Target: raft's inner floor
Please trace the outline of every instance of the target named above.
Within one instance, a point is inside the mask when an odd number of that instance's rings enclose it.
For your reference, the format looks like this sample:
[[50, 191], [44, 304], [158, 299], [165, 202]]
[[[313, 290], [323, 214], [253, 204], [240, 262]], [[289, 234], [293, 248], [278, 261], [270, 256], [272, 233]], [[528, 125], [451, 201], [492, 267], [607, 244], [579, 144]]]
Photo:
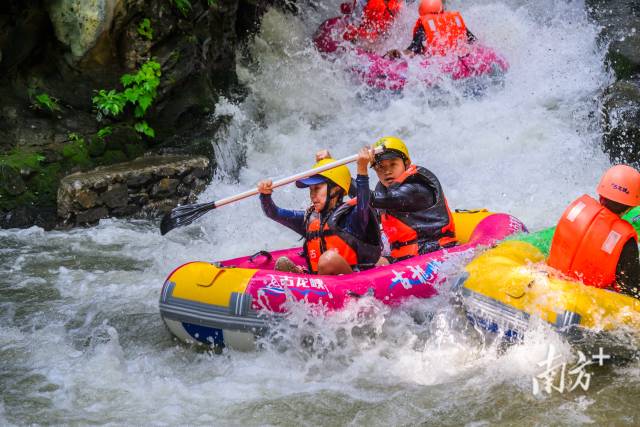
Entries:
[[[392, 311], [366, 298], [341, 314], [329, 318], [296, 309], [279, 337], [257, 353], [226, 352], [220, 357], [176, 343], [161, 324], [157, 304], [161, 283], [172, 268], [190, 260], [227, 259], [256, 251], [293, 246], [297, 236], [263, 217], [255, 198], [212, 212], [196, 225], [161, 237], [155, 224], [143, 221], [103, 221], [97, 228], [45, 233], [39, 229], [0, 231], [0, 424], [189, 424], [246, 425], [427, 424], [456, 425], [468, 423], [541, 424], [613, 423], [632, 422], [640, 416], [636, 404], [640, 380], [637, 361], [623, 367], [594, 369], [589, 391], [558, 392], [543, 398], [532, 396], [532, 380], [552, 343], [566, 361], [576, 353], [559, 336], [540, 324], [523, 343], [500, 354], [450, 306], [450, 294]], [[309, 38], [319, 23], [338, 9], [338, 2], [302, 4], [303, 14], [297, 18], [272, 11], [265, 16], [261, 34], [249, 48], [255, 63], [238, 62], [239, 77], [252, 91], [241, 105], [223, 101], [216, 106], [216, 115], [231, 115], [231, 125], [216, 148], [222, 172], [200, 199], [213, 200], [253, 186], [261, 177], [281, 177], [310, 166], [315, 149], [329, 148], [336, 157], [346, 156], [383, 135], [392, 133], [405, 139], [415, 162], [433, 170], [442, 182], [451, 206], [510, 212], [534, 230], [551, 224], [573, 198], [594, 188], [608, 161], [599, 148], [596, 95], [610, 79], [603, 66], [603, 51], [596, 46], [597, 27], [586, 19], [583, 1], [449, 1], [449, 7], [460, 8], [473, 33], [507, 57], [511, 66], [503, 89], [490, 89], [481, 100], [464, 97], [462, 88], [444, 87], [444, 95], [409, 86], [402, 97], [373, 96], [362, 87], [354, 89], [341, 64], [324, 61], [310, 46]], [[276, 190], [275, 199], [282, 206], [303, 208], [307, 202], [307, 194], [293, 187]], [[403, 15], [390, 46], [405, 46], [413, 18]], [[238, 183], [231, 179], [245, 150], [247, 167], [240, 170]]]

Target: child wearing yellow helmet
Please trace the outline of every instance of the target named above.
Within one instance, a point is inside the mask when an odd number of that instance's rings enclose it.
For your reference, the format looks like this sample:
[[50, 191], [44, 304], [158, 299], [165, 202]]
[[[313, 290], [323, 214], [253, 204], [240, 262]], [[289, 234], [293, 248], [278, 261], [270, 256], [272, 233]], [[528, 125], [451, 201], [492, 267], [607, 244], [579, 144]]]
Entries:
[[[407, 147], [401, 139], [394, 137], [383, 137], [375, 143], [373, 148], [384, 147], [383, 152], [374, 156], [371, 150], [370, 155], [371, 164], [378, 176], [379, 181], [371, 197], [371, 206], [378, 210], [384, 232], [390, 245], [391, 255], [387, 260], [393, 262], [452, 246], [456, 244], [454, 223], [441, 184], [435, 175], [425, 168], [412, 164]], [[386, 264], [383, 259], [380, 264]]]
[[[261, 180], [258, 185], [262, 209], [268, 217], [302, 235], [305, 239], [303, 247], [309, 272], [328, 275], [345, 274], [373, 267], [380, 256], [381, 248], [379, 227], [376, 215], [369, 205], [369, 188], [368, 177], [356, 179], [357, 197], [343, 203], [343, 198], [349, 193], [352, 181], [349, 169], [345, 166], [340, 166], [295, 182], [298, 188], [309, 188], [312, 206], [306, 211], [282, 209], [276, 206], [272, 199], [272, 180]], [[277, 261], [275, 269], [299, 273], [304, 270], [285, 257]], [[367, 168], [369, 159], [368, 152], [360, 153], [358, 161], [358, 170]], [[326, 158], [317, 162], [314, 168], [320, 167], [335, 160], [330, 158]]]
[[[401, 139], [390, 136], [379, 139], [372, 148], [364, 147], [360, 155], [368, 157], [369, 162], [376, 172], [380, 181], [370, 196], [370, 205], [378, 211], [383, 229], [391, 250], [391, 256], [380, 258], [378, 265], [388, 264], [457, 244], [453, 219], [440, 183], [433, 173], [425, 168], [412, 164], [408, 149]], [[320, 159], [330, 155], [328, 151], [323, 150], [316, 153], [316, 158]], [[357, 180], [363, 179], [368, 170], [359, 168]], [[384, 147], [380, 154], [374, 154], [375, 147]]]

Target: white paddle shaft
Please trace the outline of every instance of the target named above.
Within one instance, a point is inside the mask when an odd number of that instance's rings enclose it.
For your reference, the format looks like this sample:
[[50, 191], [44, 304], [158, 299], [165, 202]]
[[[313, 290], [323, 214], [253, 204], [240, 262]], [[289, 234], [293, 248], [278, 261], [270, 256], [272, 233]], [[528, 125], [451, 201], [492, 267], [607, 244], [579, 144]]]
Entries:
[[[309, 177], [334, 168], [354, 162], [358, 159], [358, 154], [357, 154], [329, 163], [320, 167], [308, 170], [273, 182], [272, 188], [280, 187], [291, 183], [301, 179]], [[259, 191], [257, 189], [248, 190], [244, 192], [215, 201], [214, 204], [216, 208], [259, 194]], [[374, 151], [375, 155], [380, 153], [385, 149], [382, 147], [377, 147]]]

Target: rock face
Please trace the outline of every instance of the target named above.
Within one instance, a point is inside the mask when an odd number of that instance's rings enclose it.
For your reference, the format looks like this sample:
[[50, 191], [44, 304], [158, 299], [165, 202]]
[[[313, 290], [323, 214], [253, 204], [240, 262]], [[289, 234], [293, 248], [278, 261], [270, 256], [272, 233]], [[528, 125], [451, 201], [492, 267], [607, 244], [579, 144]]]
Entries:
[[[0, 168], [7, 181], [0, 184], [0, 227], [24, 227], [36, 224], [49, 228], [56, 224], [56, 195], [60, 179], [70, 173], [132, 160], [144, 154], [161, 154], [203, 155], [209, 158], [211, 169], [215, 169], [214, 145], [220, 129], [226, 125], [225, 117], [211, 120], [211, 112], [220, 95], [236, 100], [242, 93], [235, 74], [235, 55], [239, 45], [258, 28], [260, 17], [273, 0], [4, 0], [0, 4]], [[156, 136], [150, 136], [137, 130], [141, 119], [134, 114], [137, 107], [128, 103], [118, 117], [98, 114], [92, 100], [100, 90], [124, 92], [122, 75], [137, 73], [150, 59], [158, 63], [161, 73], [154, 97], [143, 118]], [[128, 190], [136, 185], [146, 186], [148, 181], [157, 182], [156, 176], [135, 175], [127, 185]], [[162, 184], [155, 192], [176, 192], [187, 184], [181, 181]], [[128, 205], [111, 207], [103, 200], [98, 208], [129, 210]], [[77, 203], [94, 204], [91, 194], [84, 194]], [[23, 176], [22, 169], [28, 165], [34, 172]], [[87, 220], [103, 215], [105, 211], [96, 211]], [[117, 195], [123, 192], [117, 188], [111, 190]], [[21, 160], [37, 158], [37, 162]]]
[[173, 155], [142, 157], [129, 162], [106, 167], [100, 167], [87, 172], [74, 173], [62, 179], [58, 191], [58, 216], [65, 225], [86, 225], [95, 223], [100, 219], [109, 217], [150, 216], [164, 213], [177, 205], [193, 201], [196, 194], [203, 190], [206, 184], [205, 177], [210, 176], [210, 163], [208, 158], [201, 156], [194, 157]]
[[627, 163], [640, 168], [640, 7], [638, 0], [588, 0], [587, 5], [592, 16], [602, 27], [601, 38], [603, 43], [608, 44], [607, 62], [615, 74], [616, 81], [604, 91], [602, 104], [603, 148], [609, 155], [613, 163]]

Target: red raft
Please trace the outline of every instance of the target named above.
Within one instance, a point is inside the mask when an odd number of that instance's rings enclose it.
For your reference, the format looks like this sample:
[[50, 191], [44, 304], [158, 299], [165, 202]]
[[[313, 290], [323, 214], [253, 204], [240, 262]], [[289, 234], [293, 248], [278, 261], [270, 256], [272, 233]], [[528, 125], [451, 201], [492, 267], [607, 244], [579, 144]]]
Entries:
[[314, 43], [319, 52], [335, 56], [339, 54], [349, 54], [343, 56], [349, 64], [348, 68], [362, 82], [375, 89], [398, 91], [402, 90], [409, 81], [413, 80], [430, 87], [438, 84], [445, 79], [450, 79], [456, 81], [479, 77], [485, 77], [497, 80], [502, 78], [509, 68], [508, 61], [494, 50], [477, 42], [465, 46], [461, 52], [442, 57], [436, 56], [419, 56], [409, 59], [393, 59], [355, 47], [342, 39], [350, 18], [342, 16], [330, 19], [321, 24], [314, 37]]

